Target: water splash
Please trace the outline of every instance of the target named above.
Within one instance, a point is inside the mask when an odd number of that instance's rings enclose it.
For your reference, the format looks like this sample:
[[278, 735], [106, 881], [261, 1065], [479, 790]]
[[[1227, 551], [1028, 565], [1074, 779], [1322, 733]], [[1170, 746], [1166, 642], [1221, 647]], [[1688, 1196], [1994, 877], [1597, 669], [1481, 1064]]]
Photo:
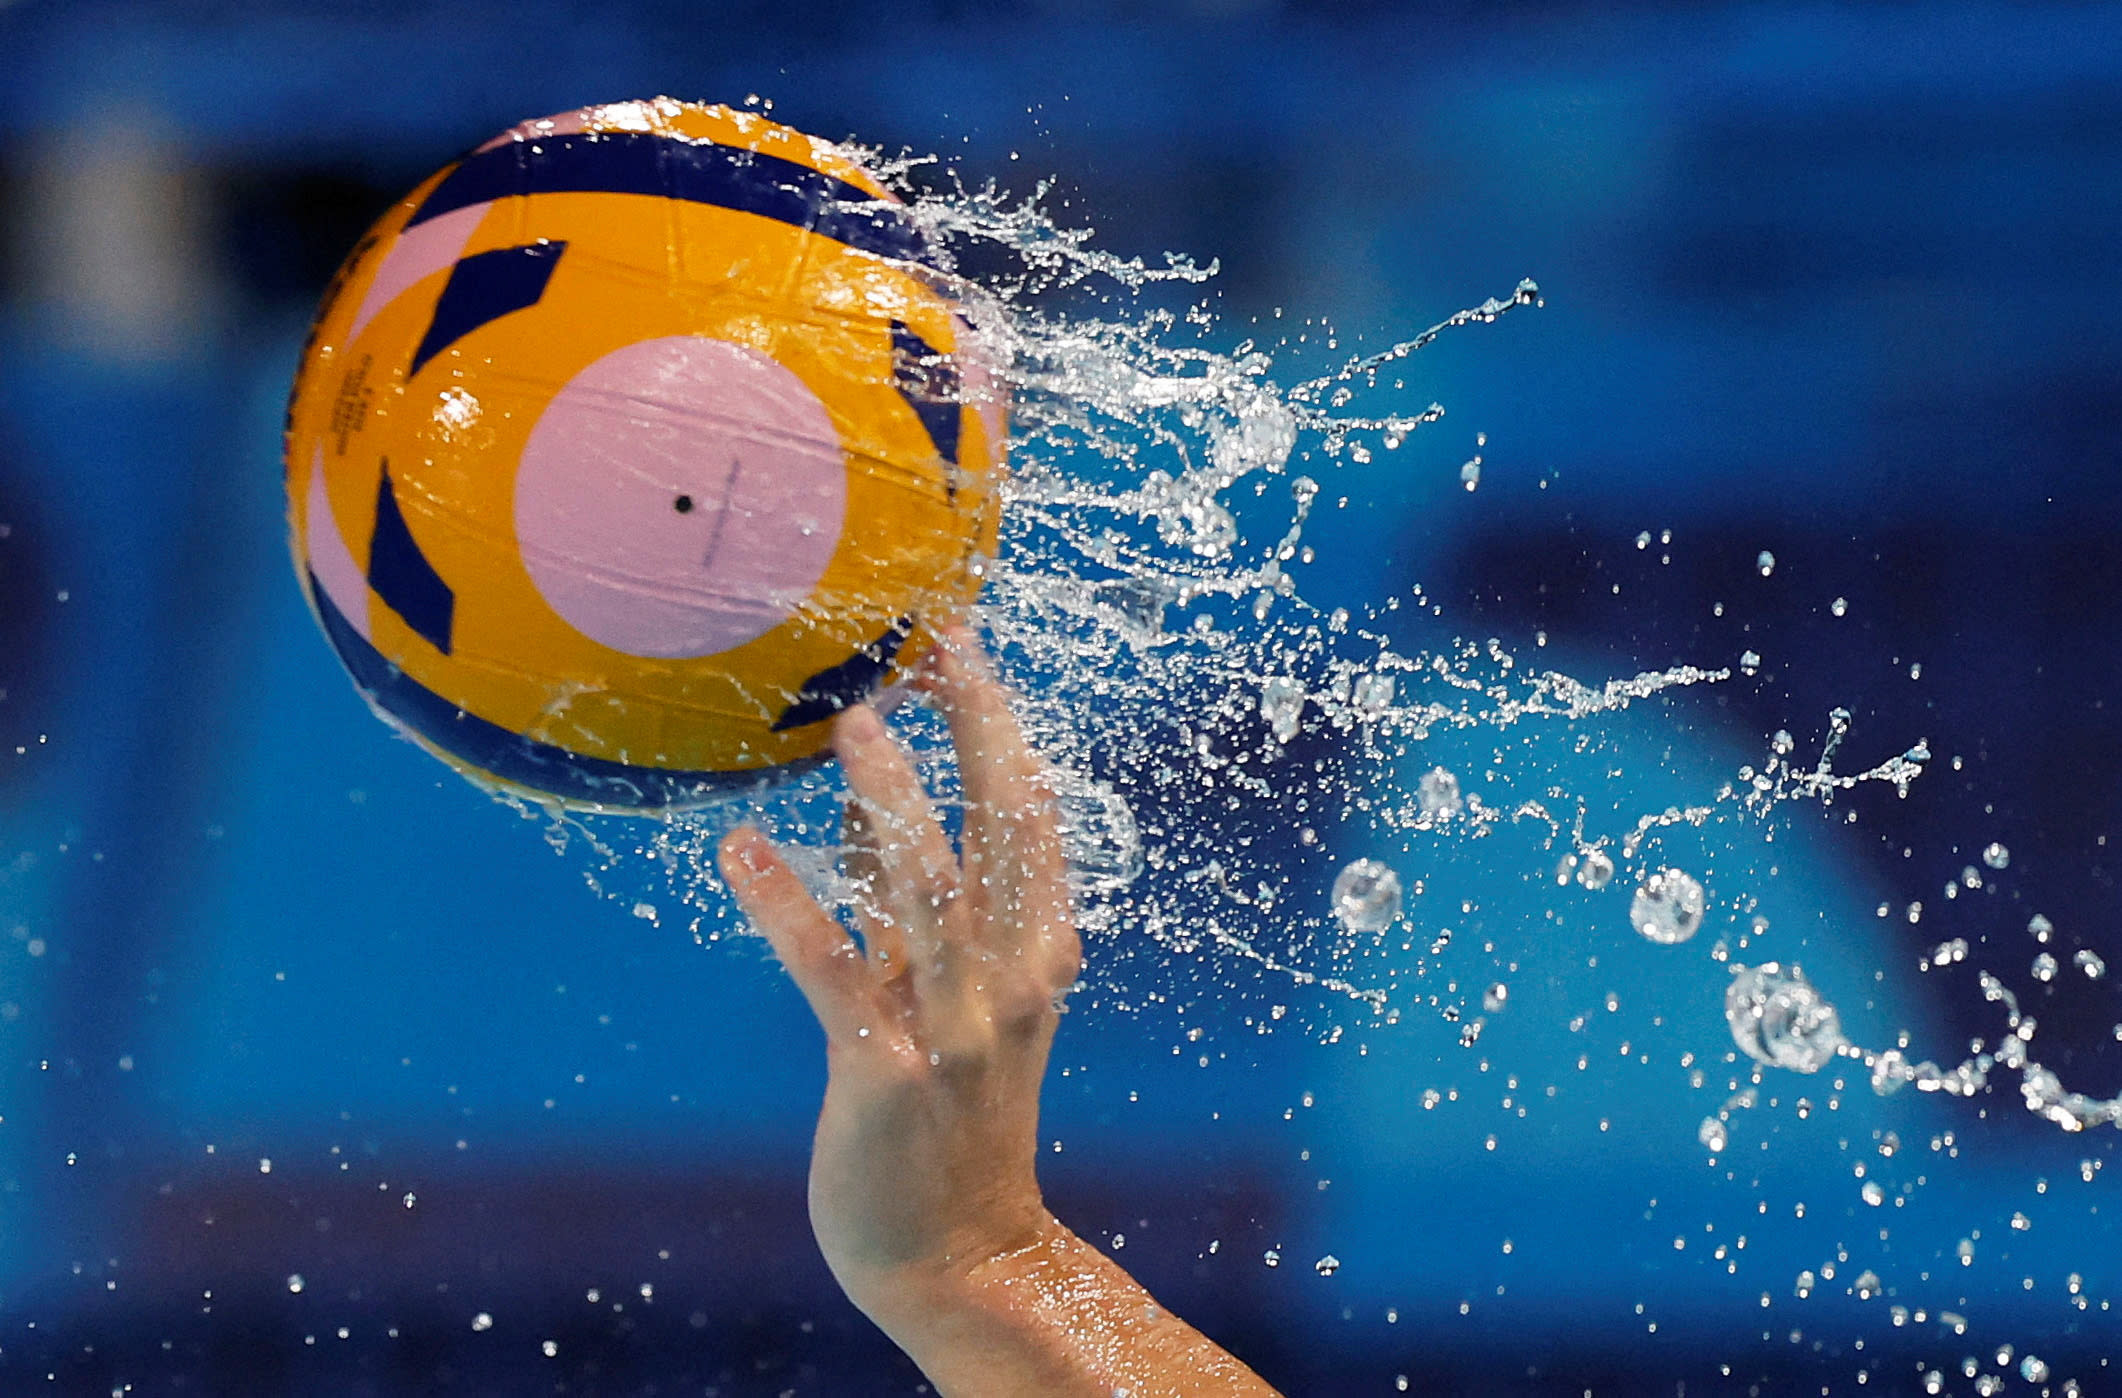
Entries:
[[[1625, 876], [1631, 899], [1611, 917], [1656, 942], [1686, 943], [1713, 914], [1700, 881], [1653, 858], [1664, 836], [1720, 823], [1766, 831], [1796, 804], [1830, 807], [1875, 783], [1906, 796], [1932, 760], [1927, 742], [1900, 744], [1853, 772], [1837, 768], [1853, 717], [1835, 709], [1809, 761], [1789, 733], [1697, 800], [1612, 817], [1562, 785], [1506, 798], [1508, 784], [1420, 760], [1436, 738], [1553, 724], [1583, 733], [1607, 717], [1761, 671], [1760, 653], [1597, 679], [1573, 675], [1495, 640], [1411, 644], [1395, 635], [1404, 598], [1386, 598], [1360, 615], [1314, 608], [1299, 586], [1314, 511], [1350, 503], [1328, 484], [1343, 466], [1380, 462], [1444, 416], [1444, 407], [1367, 408], [1369, 394], [1405, 395], [1393, 374], [1440, 337], [1541, 304], [1534, 282], [1450, 314], [1417, 334], [1284, 387], [1273, 377], [1283, 345], [1219, 345], [1210, 301], [1172, 310], [1154, 297], [1208, 283], [1216, 264], [1117, 257], [1046, 212], [1043, 188], [1019, 200], [990, 187], [914, 195], [910, 208], [932, 240], [982, 269], [980, 281], [948, 279], [1009, 390], [1012, 437], [1003, 544], [977, 615], [1021, 694], [1022, 717], [1055, 771], [1085, 930], [1107, 940], [1102, 971], [1117, 987], [1141, 965], [1128, 957], [1232, 957], [1277, 979], [1341, 996], [1390, 1021], [1419, 1000], [1463, 1028], [1455, 1001], [1418, 987], [1452, 938], [1437, 928], [1426, 960], [1378, 959], [1405, 895], [1384, 863], [1354, 892], [1346, 864], [1325, 899], [1293, 896], [1292, 850], [1326, 852], [1328, 816], [1357, 819], [1375, 839], [1479, 839], [1515, 827], [1547, 849], [1556, 884], [1600, 895]], [[798, 871], [827, 903], [847, 906], [835, 861], [839, 795], [830, 768], [747, 798], [743, 805], [626, 827], [549, 816], [548, 839], [592, 850], [592, 882], [621, 870], [661, 870], [669, 889], [648, 901], [710, 942], [731, 929], [709, 857], [715, 837], [742, 813], [797, 847]], [[1966, 1097], [1984, 1090], [2000, 1053], [1975, 1052], [1952, 1069], [1842, 1042], [1835, 1010], [1797, 971], [1766, 962], [1738, 974], [1726, 992], [1735, 1042], [1760, 1064], [1816, 1072], [1837, 1051], [1860, 1057], [1881, 1093], [1903, 1087]], [[911, 706], [897, 719], [948, 810], [958, 797], [936, 717]], [[2110, 1104], [2066, 1091], [2044, 1069], [2027, 1078], [2030, 1107], [2078, 1127], [2112, 1118]], [[1256, 840], [1188, 813], [1281, 810], [1295, 800], [1283, 838]], [[904, 184], [934, 162], [860, 154]], [[1442, 615], [1417, 586], [1407, 616]], [[1994, 874], [2010, 857], [1992, 841], [1981, 861]], [[2088, 951], [2072, 963], [2097, 980], [2105, 964]], [[1733, 908], [1758, 890], [1725, 891]]]
[[1334, 912], [1344, 927], [1353, 932], [1377, 932], [1389, 927], [1401, 914], [1403, 898], [1401, 880], [1391, 867], [1373, 859], [1358, 859], [1346, 865], [1335, 879], [1331, 893]]
[[[1136, 972], [1130, 957], [1232, 956], [1300, 985], [1328, 988], [1384, 1016], [1417, 1001], [1446, 1013], [1456, 1002], [1413, 988], [1450, 940], [1442, 931], [1428, 959], [1377, 958], [1402, 896], [1390, 869], [1357, 899], [1288, 897], [1294, 855], [1325, 848], [1330, 818], [1358, 818], [1379, 840], [1478, 839], [1514, 827], [1563, 852], [1562, 876], [1588, 892], [1664, 876], [1648, 861], [1661, 833], [1723, 820], [1754, 821], [1789, 801], [1830, 799], [1869, 779], [1904, 785], [1922, 771], [1920, 746], [1854, 777], [1831, 771], [1836, 734], [1810, 772], [1777, 757], [1695, 802], [1628, 814], [1617, 828], [1595, 829], [1588, 798], [1558, 786], [1503, 800], [1435, 762], [1406, 787], [1386, 778], [1439, 736], [1587, 724], [1734, 677], [1729, 667], [1684, 663], [1617, 677], [1583, 678], [1489, 640], [1408, 646], [1393, 635], [1402, 598], [1387, 598], [1358, 616], [1312, 607], [1299, 587], [1309, 523], [1336, 471], [1390, 455], [1445, 411], [1368, 408], [1369, 394], [1404, 397], [1404, 382], [1385, 378], [1442, 337], [1541, 304], [1529, 279], [1390, 345], [1282, 387], [1273, 374], [1285, 346], [1219, 344], [1209, 301], [1175, 312], [1152, 295], [1201, 286], [1217, 269], [1172, 255], [1155, 264], [1098, 250], [1088, 230], [1061, 226], [1040, 202], [985, 187], [914, 195], [910, 210], [934, 243], [981, 270], [981, 279], [944, 278], [1008, 392], [1012, 437], [1002, 545], [977, 615], [1021, 697], [1021, 717], [1053, 768], [1085, 931], [1110, 939], [1097, 963], [1115, 988]], [[548, 839], [591, 851], [591, 880], [712, 942], [732, 929], [710, 859], [716, 837], [739, 817], [758, 821], [791, 847], [799, 875], [827, 905], [848, 907], [851, 893], [837, 872], [838, 790], [830, 766], [719, 807], [621, 828], [592, 818], [549, 817]], [[896, 718], [951, 818], [959, 790], [936, 716], [910, 705]], [[1287, 800], [1299, 808], [1280, 838], [1254, 840], [1199, 814], [1274, 809]], [[1666, 917], [1631, 920], [1685, 941], [1708, 913], [1677, 876]], [[902, 185], [928, 172], [931, 160], [860, 154]], [[635, 888], [645, 867], [667, 885], [648, 897]], [[1415, 588], [1415, 615], [1440, 612]]]
[[[1532, 283], [1447, 316], [1418, 335], [1282, 387], [1288, 344], [1220, 343], [1211, 301], [1165, 305], [1208, 284], [1215, 264], [1114, 257], [1028, 200], [962, 188], [912, 202], [931, 238], [982, 269], [980, 284], [953, 282], [1010, 389], [1012, 442], [1003, 545], [977, 616], [1019, 692], [1022, 717], [1055, 769], [1075, 890], [1091, 948], [1084, 1004], [1138, 1012], [1210, 993], [1227, 1002], [1272, 1001], [1247, 1027], [1296, 1026], [1333, 1042], [1344, 1025], [1426, 1035], [1482, 1072], [1550, 1013], [1542, 992], [1580, 977], [1588, 947], [1551, 940], [1521, 967], [1467, 967], [1486, 932], [1478, 909], [1425, 888], [1448, 844], [1486, 840], [1486, 872], [1531, 872], [1557, 902], [1589, 909], [1588, 943], [1609, 933], [1632, 952], [1699, 969], [1700, 1012], [1722, 1011], [1730, 1042], [1687, 1044], [1697, 1085], [1725, 1096], [1714, 1113], [1690, 1111], [1670, 1147], [1729, 1171], [1742, 1134], [1781, 1104], [1816, 1124], [1851, 1117], [1845, 1083], [1889, 1097], [1911, 1087], [1972, 1114], [2015, 1085], [2027, 1110], [2069, 1132], [2122, 1122], [2122, 1101], [2077, 1092], [2032, 1056], [2036, 1027], [1996, 976], [1980, 977], [1987, 1002], [2006, 1007], [2003, 1037], [1920, 1060], [1907, 1033], [1877, 1049], [1851, 1040], [1828, 993], [1788, 961], [1706, 965], [1774, 952], [1744, 874], [1677, 846], [1714, 827], [1735, 846], [1776, 840], [1799, 807], [1856, 809], [1866, 788], [1908, 796], [1934, 760], [1927, 740], [1862, 732], [1847, 708], [1769, 736], [1763, 756], [1715, 773], [1670, 802], [1628, 803], [1523, 755], [1541, 729], [1583, 746], [1638, 706], [1684, 721], [1706, 687], [1740, 684], [1783, 662], [1751, 648], [1613, 676], [1556, 657], [1562, 648], [1449, 637], [1452, 618], [1419, 587], [1352, 612], [1314, 606], [1302, 583], [1316, 517], [1364, 503], [1345, 468], [1385, 465], [1446, 414], [1441, 404], [1406, 408], [1402, 373], [1429, 343], [1540, 304]], [[651, 823], [538, 816], [554, 844], [590, 854], [592, 880], [713, 942], [736, 930], [711, 868], [714, 838], [740, 816], [766, 824], [828, 906], [853, 905], [837, 864], [839, 790], [829, 767], [730, 806]], [[953, 821], [960, 792], [937, 716], [911, 704], [893, 718]], [[1954, 900], [1995, 889], [2011, 858], [1983, 831], [1950, 881]], [[1864, 1301], [1910, 1282], [1839, 1258], [1806, 1285]], [[1920, 965], [1943, 975], [1969, 962], [1969, 938], [1945, 937]], [[1509, 479], [1483, 443], [1458, 472], [1464, 486]], [[1889, 1181], [1864, 1176], [1853, 1197], [1885, 1211], [1903, 1203]], [[1775, 1073], [1789, 1073], [1827, 1106], [1777, 1095]], [[1454, 505], [1472, 506], [1449, 482], [1456, 450], [1435, 470]], [[2087, 950], [2068, 963], [2098, 981], [2106, 964]], [[2038, 917], [2028, 929], [2045, 947], [2055, 930]]]
[[1674, 945], [1691, 939], [1700, 928], [1706, 907], [1706, 895], [1701, 883], [1684, 871], [1667, 868], [1650, 874], [1634, 893], [1629, 911], [1630, 924], [1646, 939], [1659, 944]]
[[1836, 1010], [1805, 977], [1798, 965], [1784, 967], [1770, 960], [1752, 968], [1736, 964], [1725, 997], [1725, 1014], [1735, 1043], [1748, 1056], [1761, 1064], [1808, 1074], [1818, 1072], [1847, 1046]]

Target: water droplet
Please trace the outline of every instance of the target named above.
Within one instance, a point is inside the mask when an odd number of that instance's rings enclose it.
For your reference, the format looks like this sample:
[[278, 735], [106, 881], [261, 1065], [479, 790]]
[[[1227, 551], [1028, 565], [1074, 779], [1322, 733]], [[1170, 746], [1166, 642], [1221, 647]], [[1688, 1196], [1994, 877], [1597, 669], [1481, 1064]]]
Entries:
[[1097, 586], [1093, 594], [1095, 603], [1101, 607], [1109, 608], [1125, 634], [1140, 642], [1153, 641], [1162, 633], [1166, 611], [1175, 598], [1175, 588], [1163, 579], [1132, 577], [1108, 581]]
[[289, 1292], [299, 1294], [305, 1289], [305, 1279], [299, 1272], [288, 1276], [286, 1280], [286, 1287]]
[[1297, 735], [1306, 698], [1304, 687], [1295, 679], [1285, 676], [1275, 676], [1263, 681], [1260, 699], [1260, 711], [1277, 741], [1287, 743]]
[[1352, 687], [1351, 702], [1356, 710], [1367, 717], [1377, 717], [1391, 707], [1395, 691], [1395, 678], [1388, 674], [1368, 673], [1357, 678]]
[[1797, 965], [1785, 968], [1773, 961], [1753, 967], [1733, 966], [1734, 977], [1726, 992], [1726, 1017], [1736, 1045], [1759, 1063], [1806, 1073], [1817, 1072], [1845, 1045], [1836, 1011], [1805, 978]]
[[1833, 616], [1839, 618], [1847, 614], [1848, 604], [1846, 598], [1837, 596], [1830, 605], [1830, 611]]
[[2046, 983], [2054, 980], [2058, 970], [2058, 963], [2055, 957], [2046, 951], [2035, 955], [2031, 965], [2031, 973], [2037, 981]]
[[482, 1312], [475, 1314], [470, 1327], [476, 1332], [483, 1332], [491, 1329], [494, 1323], [493, 1318], [490, 1313]]
[[1160, 519], [1160, 534], [1168, 543], [1183, 544], [1198, 557], [1217, 561], [1228, 554], [1239, 533], [1234, 517], [1217, 501], [1194, 491], [1178, 502], [1174, 513]]
[[1499, 1013], [1506, 1007], [1509, 994], [1508, 986], [1500, 981], [1490, 985], [1483, 995], [1484, 1010], [1489, 1013]]
[[1331, 1254], [1327, 1254], [1319, 1259], [1314, 1265], [1315, 1272], [1322, 1276], [1332, 1276], [1341, 1266], [1339, 1259]]
[[1766, 577], [1771, 575], [1775, 567], [1776, 559], [1772, 552], [1763, 549], [1757, 556], [1756, 564], [1761, 576]]
[[2001, 843], [1993, 842], [1985, 846], [1981, 856], [1984, 863], [1993, 870], [2004, 870], [2010, 863], [2010, 854], [2008, 848]]
[[1609, 885], [1615, 873], [1615, 864], [1611, 857], [1602, 850], [1594, 848], [1583, 852], [1575, 876], [1578, 883], [1584, 888], [1596, 891]]
[[1460, 469], [1460, 478], [1466, 490], [1470, 492], [1477, 488], [1482, 475], [1482, 464], [1479, 457], [1465, 462]]
[[1685, 942], [1699, 930], [1706, 906], [1704, 890], [1699, 882], [1683, 871], [1667, 868], [1652, 874], [1637, 888], [1629, 910], [1630, 923], [1649, 941], [1669, 945]]
[[1276, 1249], [1270, 1248], [1263, 1253], [1263, 1263], [1270, 1268], [1278, 1267], [1281, 1259], [1280, 1252]]
[[1743, 652], [1738, 663], [1741, 673], [1748, 676], [1752, 676], [1758, 673], [1762, 662], [1760, 655], [1756, 652], [1750, 649]]
[[1863, 1185], [1860, 1191], [1861, 1196], [1866, 1204], [1875, 1207], [1882, 1205], [1885, 1199], [1885, 1192], [1877, 1181], [1867, 1180]]
[[2050, 1375], [2050, 1368], [2046, 1363], [2032, 1354], [2027, 1354], [2021, 1361], [2019, 1368], [2022, 1377], [2026, 1382], [2037, 1384], [2046, 1382]]
[[2088, 979], [2099, 980], [2104, 976], [2106, 968], [2104, 960], [2096, 953], [2088, 949], [2080, 949], [2073, 954], [2073, 963]]
[[1080, 893], [1107, 894], [1129, 887], [1141, 873], [1145, 861], [1138, 824], [1126, 799], [1109, 785], [1069, 768], [1050, 768], [1049, 780], [1054, 785], [1071, 885]]
[[1418, 800], [1423, 819], [1431, 821], [1447, 819], [1460, 813], [1464, 805], [1457, 777], [1445, 768], [1437, 767], [1424, 774], [1418, 783]]
[[1707, 1150], [1714, 1154], [1724, 1152], [1728, 1143], [1728, 1136], [1725, 1124], [1715, 1116], [1705, 1117], [1698, 1129], [1698, 1139]]
[[1352, 861], [1339, 872], [1333, 884], [1331, 898], [1335, 914], [1347, 929], [1353, 932], [1376, 932], [1390, 926], [1402, 910], [1402, 889], [1399, 877], [1393, 869], [1379, 861], [1365, 858]]

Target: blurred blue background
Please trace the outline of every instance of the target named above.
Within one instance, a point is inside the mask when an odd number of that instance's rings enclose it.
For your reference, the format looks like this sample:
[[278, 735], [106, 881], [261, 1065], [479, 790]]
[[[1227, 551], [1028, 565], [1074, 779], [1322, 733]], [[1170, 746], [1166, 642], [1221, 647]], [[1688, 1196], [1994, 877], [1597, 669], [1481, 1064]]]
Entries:
[[[811, 13], [776, 5], [13, 3], [0, 11], [0, 830], [0, 1371], [9, 1392], [913, 1393], [919, 1377], [836, 1296], [803, 1223], [803, 1160], [823, 1071], [814, 1028], [775, 968], [743, 942], [701, 948], [585, 886], [592, 861], [482, 798], [367, 715], [304, 610], [286, 553], [276, 430], [295, 356], [323, 283], [372, 217], [431, 169], [516, 120], [625, 96], [766, 97], [799, 129], [945, 155], [969, 181], [1057, 179], [1062, 211], [1120, 254], [1214, 256], [1226, 344], [1283, 310], [1371, 350], [1533, 275], [1548, 304], [1442, 341], [1409, 363], [1410, 392], [1450, 410], [1404, 450], [1329, 483], [1367, 507], [1315, 523], [1308, 596], [1353, 607], [1423, 584], [1443, 636], [1532, 638], [1585, 678], [1761, 653], [1760, 675], [1611, 723], [1572, 780], [1614, 767], [1617, 808], [1698, 799], [1786, 726], [1810, 744], [1840, 704], [1867, 762], [1927, 735], [1942, 764], [1908, 798], [1796, 820], [1767, 851], [1703, 853], [1729, 871], [1775, 856], [1770, 912], [1866, 1043], [1908, 1026], [1941, 1061], [2000, 1023], [1970, 983], [1911, 971], [1923, 947], [1957, 934], [2031, 998], [2046, 1059], [2092, 1092], [2121, 1078], [2111, 983], [2028, 978], [2030, 912], [2095, 950], [2111, 919], [2122, 753], [2112, 702], [2122, 673], [2122, 6], [1448, 5], [1242, 0], [1087, 5], [905, 4]], [[1253, 1033], [1273, 989], [1238, 963], [1201, 976], [1139, 957], [1123, 973], [1184, 1011], [1093, 1009], [1066, 1022], [1048, 1106], [1048, 1185], [1060, 1212], [1289, 1393], [1484, 1392], [1920, 1391], [1920, 1373], [2015, 1344], [2102, 1390], [2114, 1270], [2106, 1138], [2070, 1139], [2021, 1112], [2014, 1083], [1962, 1105], [1772, 1084], [1743, 1169], [1706, 1168], [1694, 1125], [1727, 1094], [1689, 1085], [1683, 1054], [1724, 1050], [1718, 968], [1634, 939], [1616, 903], [1515, 885], [1514, 856], [1459, 850], [1416, 910], [1489, 900], [1456, 977], [1527, 967], [1476, 1053], [1430, 1023]], [[1982, 898], [1939, 895], [1989, 840], [2013, 852]], [[1907, 1186], [1883, 1230], [1853, 1171], [1862, 1162]], [[1849, 1291], [1870, 1266], [1923, 1321]], [[1799, 1300], [1792, 1278], [1825, 1263], [1844, 1274]], [[1458, 485], [1482, 431], [1482, 488]]]

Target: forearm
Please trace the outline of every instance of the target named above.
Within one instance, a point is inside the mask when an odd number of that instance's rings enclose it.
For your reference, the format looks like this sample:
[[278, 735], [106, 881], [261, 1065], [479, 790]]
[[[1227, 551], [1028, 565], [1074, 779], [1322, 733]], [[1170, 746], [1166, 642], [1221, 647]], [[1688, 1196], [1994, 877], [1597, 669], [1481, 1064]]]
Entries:
[[921, 1278], [900, 1277], [861, 1288], [858, 1303], [915, 1360], [945, 1398], [1116, 1398], [1190, 1398], [1194, 1395], [1267, 1395], [1274, 1392], [1246, 1366], [1162, 1306], [1113, 1261], [1055, 1221], [1035, 1241], [970, 1268]]

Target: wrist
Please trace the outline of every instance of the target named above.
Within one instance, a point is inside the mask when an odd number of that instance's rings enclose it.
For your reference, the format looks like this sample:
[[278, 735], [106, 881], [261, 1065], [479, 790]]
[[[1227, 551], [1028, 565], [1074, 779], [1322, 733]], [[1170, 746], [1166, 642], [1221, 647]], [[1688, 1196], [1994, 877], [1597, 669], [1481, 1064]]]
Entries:
[[920, 1367], [943, 1398], [1108, 1398], [1117, 1391], [1158, 1398], [1198, 1395], [1274, 1394], [1250, 1369], [1167, 1311], [1117, 1264], [1041, 1209], [1040, 1225], [1006, 1246], [967, 1250], [935, 1265], [895, 1269], [852, 1297]]
[[836, 1279], [855, 1305], [902, 1344], [901, 1330], [918, 1330], [946, 1317], [978, 1310], [991, 1289], [1033, 1260], [1075, 1243], [1075, 1235], [1036, 1200], [1007, 1217], [957, 1228], [944, 1245], [925, 1256], [879, 1264], [828, 1258]]
[[1042, 1208], [1036, 1225], [1008, 1236], [994, 1235], [931, 1260], [875, 1273], [854, 1286], [842, 1280], [855, 1304], [915, 1361], [944, 1398], [1067, 1398], [1111, 1392], [1110, 1384], [1083, 1385], [1082, 1365], [1071, 1357], [1082, 1339], [1070, 1318], [1057, 1310], [1056, 1301], [1084, 1290], [1086, 1244]]

